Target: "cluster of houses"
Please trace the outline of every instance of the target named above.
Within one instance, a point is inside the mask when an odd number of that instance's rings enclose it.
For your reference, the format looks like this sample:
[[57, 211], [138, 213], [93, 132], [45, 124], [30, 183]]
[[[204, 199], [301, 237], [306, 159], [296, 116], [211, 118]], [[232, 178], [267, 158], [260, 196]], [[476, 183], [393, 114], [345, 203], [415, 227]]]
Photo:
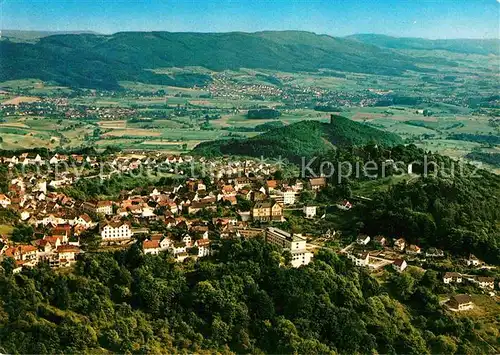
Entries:
[[[306, 189], [317, 191], [326, 185], [326, 178], [316, 178], [305, 181], [298, 180], [293, 182], [268, 179], [268, 174], [275, 170], [271, 164], [248, 160], [243, 162], [203, 161], [215, 168], [208, 179], [189, 178], [174, 186], [159, 188], [136, 189], [121, 192], [118, 200], [96, 200], [80, 201], [70, 197], [57, 188], [63, 185], [47, 183], [47, 177], [38, 172], [30, 172], [9, 180], [8, 193], [0, 194], [0, 206], [18, 212], [21, 222], [32, 226], [38, 238], [30, 244], [16, 244], [5, 237], [0, 257], [13, 257], [18, 267], [31, 266], [43, 261], [55, 267], [72, 265], [80, 252], [80, 239], [87, 231], [100, 236], [102, 245], [119, 244], [129, 244], [135, 239], [134, 234], [145, 233], [149, 236], [142, 244], [143, 252], [155, 254], [169, 249], [180, 262], [189, 255], [201, 257], [211, 254], [210, 233], [214, 232], [223, 237], [237, 237], [270, 236], [269, 241], [277, 233], [282, 236], [287, 232], [267, 231], [250, 227], [252, 221], [265, 222], [284, 221], [284, 207], [296, 204], [300, 193]], [[305, 250], [305, 239], [296, 235], [282, 237], [291, 245], [280, 245], [291, 250], [293, 255], [292, 265], [307, 264], [313, 255]], [[200, 211], [216, 211], [221, 207], [235, 206], [239, 215], [228, 218], [221, 217], [214, 221], [201, 221], [197, 215]], [[31, 164], [43, 164], [44, 160], [38, 155], [23, 154], [18, 157], [4, 158], [3, 163], [9, 165], [27, 161]], [[48, 162], [54, 164], [71, 159], [76, 161], [94, 163], [96, 158], [55, 154]], [[148, 229], [152, 222], [162, 223], [166, 228], [186, 231], [181, 237], [170, 233], [156, 234]], [[151, 157], [143, 158], [113, 157], [112, 163], [140, 161], [140, 164], [156, 164], [157, 159]], [[302, 207], [305, 218], [316, 218], [316, 205], [306, 205]], [[180, 164], [189, 161], [190, 157], [166, 157], [171, 164]], [[238, 204], [243, 200], [247, 201], [247, 209], [239, 210]], [[215, 177], [224, 170], [223, 178]]]
[[[355, 243], [357, 251], [360, 247], [361, 251], [347, 253], [347, 257], [351, 260], [355, 266], [366, 267], [375, 267], [375, 264], [370, 263], [370, 251], [367, 251], [366, 248], [370, 242], [375, 246], [388, 248], [399, 254], [403, 253], [409, 256], [420, 255], [424, 255], [427, 257], [440, 257], [444, 256], [444, 252], [442, 250], [434, 248], [429, 248], [424, 254], [419, 246], [412, 244], [408, 244], [404, 238], [393, 240], [392, 248], [388, 247], [390, 240], [385, 237], [380, 235], [376, 236], [372, 239], [370, 236], [361, 234], [357, 238]], [[402, 273], [408, 265], [406, 260], [400, 257], [397, 257], [390, 260], [390, 262], [395, 270]]]
[[[418, 255], [424, 256], [427, 258], [437, 258], [444, 257], [444, 253], [441, 249], [433, 248], [429, 248], [424, 252], [419, 246], [412, 244], [408, 244], [404, 238], [400, 238], [393, 241], [392, 248], [388, 247], [387, 251], [391, 249], [401, 255], [388, 261], [392, 264], [392, 268], [398, 272], [403, 272], [408, 266], [407, 260], [402, 257], [403, 253], [411, 257]], [[355, 266], [364, 267], [375, 267], [375, 264], [370, 261], [370, 252], [364, 248], [371, 242], [375, 245], [384, 247], [388, 245], [388, 240], [383, 236], [377, 236], [372, 240], [371, 236], [363, 235], [359, 235], [355, 243], [358, 247], [355, 252], [347, 251], [347, 257], [352, 261]], [[443, 283], [448, 284], [461, 283], [465, 280], [473, 283], [486, 290], [493, 290], [495, 286], [495, 279], [490, 277], [471, 275], [464, 275], [454, 272], [446, 272], [443, 277]], [[472, 254], [470, 254], [468, 258], [463, 261], [469, 267], [478, 267], [485, 264]], [[377, 259], [381, 260], [381, 257], [386, 255], [377, 253]], [[375, 252], [371, 251], [373, 257]]]
[[14, 155], [11, 157], [1, 157], [1, 163], [6, 164], [11, 168], [17, 165], [44, 165], [42, 164], [56, 165], [65, 162], [73, 162], [77, 164], [81, 164], [86, 163], [93, 165], [97, 164], [97, 160], [96, 157], [85, 156], [77, 154], [63, 155], [65, 154], [55, 154], [49, 158], [43, 158], [40, 154], [33, 152], [26, 152], [18, 155]]
[[36, 265], [40, 262], [46, 262], [52, 267], [60, 267], [71, 266], [76, 262], [78, 254], [82, 252], [78, 241], [72, 241], [69, 237], [69, 232], [70, 228], [66, 228], [59, 226], [47, 234], [37, 234], [41, 238], [34, 240], [33, 244], [19, 244], [11, 245], [9, 241], [2, 237], [0, 241], [0, 256], [13, 258], [15, 262], [15, 267], [14, 272], [18, 272], [24, 267], [32, 267]]
[[[493, 277], [464, 274], [456, 272], [446, 272], [443, 276], [443, 284], [461, 284], [467, 281], [468, 282], [474, 284], [483, 289], [487, 291], [492, 291], [495, 287], [495, 278]], [[477, 259], [475, 256], [471, 255], [467, 261], [468, 266], [477, 266], [480, 264], [473, 264]]]

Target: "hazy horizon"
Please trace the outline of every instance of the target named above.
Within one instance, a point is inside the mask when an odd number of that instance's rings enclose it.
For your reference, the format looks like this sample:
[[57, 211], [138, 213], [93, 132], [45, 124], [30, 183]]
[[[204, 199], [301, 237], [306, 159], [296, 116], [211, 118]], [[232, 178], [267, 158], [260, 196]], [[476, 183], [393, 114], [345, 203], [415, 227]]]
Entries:
[[34, 0], [4, 0], [0, 5], [0, 26], [3, 30], [42, 31], [52, 32], [61, 31], [89, 31], [105, 34], [120, 32], [150, 32], [155, 31], [208, 33], [278, 31], [305, 31], [339, 37], [355, 34], [379, 34], [397, 37], [413, 37], [431, 39], [500, 39], [500, 5], [498, 0], [455, 1], [447, 0], [437, 2], [432, 0], [412, 1], [385, 0], [289, 1], [278, 0], [271, 2], [257, 0], [250, 3], [240, 0], [188, 1], [170, 1], [146, 0], [141, 2], [88, 0], [81, 2], [72, 0], [62, 1]]
[[37, 33], [49, 33], [53, 34], [64, 33], [83, 33], [109, 36], [118, 33], [150, 33], [157, 32], [180, 33], [202, 33], [206, 34], [215, 33], [250, 33], [248, 34], [263, 32], [307, 32], [322, 36], [323, 35], [340, 38], [359, 35], [377, 35], [395, 38], [412, 38], [430, 40], [434, 41], [443, 40], [500, 40], [500, 37], [487, 37], [483, 38], [463, 37], [458, 37], [442, 38], [438, 37], [434, 38], [423, 37], [393, 36], [380, 33], [354, 33], [341, 36], [338, 36], [325, 33], [320, 33], [312, 31], [291, 29], [287, 30], [266, 29], [257, 31], [209, 31], [205, 32], [201, 31], [178, 31], [156, 30], [126, 30], [109, 33], [98, 32], [93, 30], [84, 29], [66, 30], [30, 30], [6, 28], [1, 28], [0, 32], [7, 31], [13, 31]]

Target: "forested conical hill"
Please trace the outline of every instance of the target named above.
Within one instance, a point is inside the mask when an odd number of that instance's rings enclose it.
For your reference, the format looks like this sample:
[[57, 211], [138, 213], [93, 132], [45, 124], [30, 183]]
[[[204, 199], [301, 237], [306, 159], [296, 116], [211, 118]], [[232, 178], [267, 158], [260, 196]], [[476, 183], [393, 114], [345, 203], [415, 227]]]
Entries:
[[333, 115], [330, 123], [324, 123], [316, 121], [302, 121], [285, 127], [273, 129], [255, 137], [244, 139], [218, 140], [199, 144], [193, 152], [200, 155], [214, 156], [227, 154], [260, 157], [260, 156], [277, 158], [280, 156], [294, 162], [300, 162], [301, 157], [310, 157], [320, 155], [337, 146], [361, 146], [372, 143], [388, 146], [393, 146], [403, 143], [402, 139], [397, 135], [389, 132], [385, 132], [361, 123], [356, 122], [341, 116]]

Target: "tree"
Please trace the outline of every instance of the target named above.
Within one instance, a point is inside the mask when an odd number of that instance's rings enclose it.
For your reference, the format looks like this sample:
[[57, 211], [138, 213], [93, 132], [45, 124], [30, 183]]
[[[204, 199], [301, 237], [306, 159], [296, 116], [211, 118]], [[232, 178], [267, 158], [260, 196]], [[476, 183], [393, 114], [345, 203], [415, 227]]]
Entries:
[[16, 268], [16, 263], [14, 259], [9, 257], [4, 257], [1, 263], [1, 267], [2, 267], [6, 275], [12, 275], [13, 270]]
[[299, 201], [304, 204], [307, 204], [313, 202], [315, 197], [313, 192], [308, 190], [305, 190], [301, 192], [299, 196]]
[[246, 199], [239, 195], [236, 196], [237, 202], [237, 206], [240, 211], [250, 211], [252, 207], [252, 203], [250, 200]]
[[395, 295], [404, 300], [408, 299], [414, 292], [415, 282], [414, 278], [410, 274], [409, 272], [398, 274], [393, 274], [390, 280], [391, 287]]
[[33, 227], [27, 224], [21, 223], [17, 225], [16, 225], [13, 230], [11, 240], [15, 242], [22, 243], [28, 243], [32, 241], [34, 233]]
[[433, 353], [440, 354], [454, 354], [457, 352], [457, 348], [458, 348], [454, 340], [451, 338], [445, 335], [440, 335], [436, 337], [431, 341], [431, 345]]

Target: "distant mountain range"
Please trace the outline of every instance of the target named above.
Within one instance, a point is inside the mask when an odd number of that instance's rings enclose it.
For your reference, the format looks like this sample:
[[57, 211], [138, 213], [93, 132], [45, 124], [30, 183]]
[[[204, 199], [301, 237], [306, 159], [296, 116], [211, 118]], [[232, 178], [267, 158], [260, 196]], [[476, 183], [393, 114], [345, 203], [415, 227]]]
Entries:
[[[252, 33], [234, 32], [226, 33], [123, 32], [109, 35], [83, 33], [48, 35], [42, 32], [16, 34], [7, 32], [0, 42], [0, 81], [27, 78], [36, 78], [72, 87], [119, 89], [119, 81], [125, 80], [167, 85], [186, 86], [205, 84], [211, 79], [208, 75], [192, 73], [172, 75], [156, 74], [153, 69], [173, 67], [200, 66], [217, 71], [227, 69], [252, 68], [268, 69], [292, 72], [297, 71], [315, 71], [322, 68], [340, 71], [390, 75], [399, 75], [408, 70], [422, 70], [417, 65], [420, 59], [393, 51], [397, 46], [397, 40], [375, 35], [372, 41], [364, 35], [345, 38], [340, 38], [299, 31], [268, 31]], [[404, 44], [410, 39], [400, 39]], [[452, 48], [459, 48], [458, 44]]]
[[98, 34], [97, 32], [91, 31], [45, 31], [23, 30], [12, 30], [6, 29], [1, 31], [1, 38], [6, 39], [16, 42], [33, 42], [41, 38], [50, 36], [54, 35], [71, 34]]
[[254, 137], [245, 139], [218, 140], [199, 144], [193, 151], [194, 154], [206, 156], [236, 155], [257, 157], [276, 158], [280, 156], [296, 163], [300, 163], [302, 157], [309, 158], [323, 154], [337, 147], [354, 146], [362, 146], [373, 143], [388, 147], [402, 144], [403, 140], [396, 134], [382, 131], [364, 124], [356, 122], [342, 116], [332, 115], [331, 123], [324, 123], [316, 121], [304, 121], [292, 124], [288, 126], [274, 129]]
[[393, 37], [384, 35], [372, 34], [357, 34], [345, 37], [346, 38], [368, 44], [375, 45], [382, 48], [399, 49], [430, 50], [444, 50], [458, 53], [487, 55], [491, 54], [500, 55], [500, 39], [442, 39], [432, 40], [420, 38], [415, 38]]

